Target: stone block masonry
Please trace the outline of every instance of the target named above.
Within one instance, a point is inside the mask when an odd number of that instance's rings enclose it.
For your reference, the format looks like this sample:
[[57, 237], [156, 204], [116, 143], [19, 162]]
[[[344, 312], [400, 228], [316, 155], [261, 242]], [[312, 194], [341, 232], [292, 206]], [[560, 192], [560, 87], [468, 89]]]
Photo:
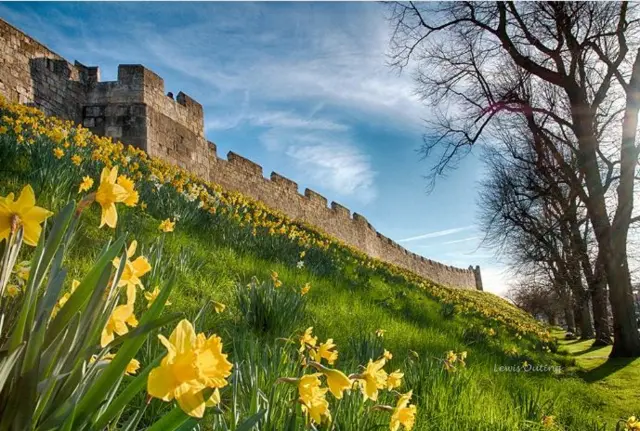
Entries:
[[313, 190], [305, 189], [303, 194], [299, 193], [297, 183], [274, 172], [266, 179], [261, 166], [232, 152], [228, 153], [226, 160], [217, 155], [216, 146], [205, 139], [203, 108], [198, 102], [181, 92], [174, 98], [165, 92], [163, 79], [141, 65], [119, 65], [117, 81], [101, 82], [99, 68], [85, 66], [77, 62], [72, 64], [27, 35], [0, 19], [0, 93], [9, 100], [38, 107], [48, 114], [71, 120], [88, 128], [97, 134], [111, 137], [145, 150], [149, 155], [163, 159], [188, 170], [227, 189], [240, 192], [284, 213], [291, 218], [310, 224], [371, 256], [407, 269], [428, 279], [450, 286], [483, 290], [479, 267], [464, 269], [447, 266], [412, 253], [375, 230], [365, 217], [335, 202], [328, 203], [326, 198]]

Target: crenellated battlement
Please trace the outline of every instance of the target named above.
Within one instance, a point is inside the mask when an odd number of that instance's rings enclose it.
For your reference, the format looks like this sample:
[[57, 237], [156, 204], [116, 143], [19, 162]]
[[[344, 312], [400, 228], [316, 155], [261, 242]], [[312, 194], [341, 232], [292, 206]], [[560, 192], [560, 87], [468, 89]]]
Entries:
[[78, 62], [72, 64], [37, 41], [0, 19], [0, 93], [10, 100], [37, 106], [49, 114], [72, 120], [85, 126], [97, 134], [112, 137], [145, 150], [151, 156], [158, 157], [188, 170], [227, 189], [240, 192], [260, 201], [292, 218], [309, 224], [374, 257], [405, 268], [434, 281], [452, 286], [483, 290], [479, 266], [462, 269], [444, 265], [413, 253], [377, 231], [365, 217], [335, 202], [308, 188], [300, 193], [298, 183], [275, 172], [265, 179], [262, 166], [233, 152], [228, 152], [226, 159], [218, 157], [216, 144], [206, 140], [204, 133], [204, 117], [202, 104], [180, 91], [174, 96], [166, 91], [163, 78], [140, 64], [127, 64], [118, 66], [117, 81], [100, 81], [100, 67], [86, 66]]

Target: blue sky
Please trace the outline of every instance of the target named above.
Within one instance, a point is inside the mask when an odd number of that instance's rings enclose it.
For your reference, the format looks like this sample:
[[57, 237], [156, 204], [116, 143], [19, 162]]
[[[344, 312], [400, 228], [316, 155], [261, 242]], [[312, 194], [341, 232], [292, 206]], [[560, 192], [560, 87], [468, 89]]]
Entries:
[[383, 5], [369, 3], [0, 3], [0, 16], [71, 61], [100, 66], [103, 81], [116, 80], [117, 64], [141, 63], [164, 78], [166, 91], [187, 93], [204, 105], [207, 138], [217, 144], [220, 155], [232, 150], [262, 165], [266, 174], [274, 170], [298, 182], [302, 192], [306, 186], [366, 217], [379, 231], [419, 254], [454, 266], [482, 265], [485, 290], [504, 293], [506, 275], [489, 250], [479, 248], [481, 234], [476, 227], [476, 193], [484, 168], [473, 152], [428, 195], [424, 176], [430, 163], [419, 158], [425, 119], [431, 114], [415, 94], [410, 71], [400, 74], [386, 66], [389, 29]]

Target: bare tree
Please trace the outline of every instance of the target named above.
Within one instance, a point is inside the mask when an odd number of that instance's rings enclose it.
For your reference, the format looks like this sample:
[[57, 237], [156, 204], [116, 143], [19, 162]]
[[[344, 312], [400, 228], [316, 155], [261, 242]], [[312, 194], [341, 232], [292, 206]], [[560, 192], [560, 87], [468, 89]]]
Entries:
[[[517, 306], [525, 310], [538, 318], [544, 317], [550, 325], [555, 325], [558, 323], [558, 316], [563, 313], [563, 308], [552, 283], [547, 277], [536, 277], [532, 276], [516, 283], [510, 287], [508, 294]], [[572, 331], [570, 324], [566, 322], [569, 330]]]
[[[393, 65], [402, 69], [412, 60], [419, 65], [417, 78], [420, 93], [434, 109], [436, 120], [431, 123], [432, 133], [425, 140], [425, 155], [439, 150], [438, 160], [432, 171], [433, 177], [452, 167], [474, 144], [494, 139], [496, 129], [511, 119], [528, 115], [535, 119], [545, 139], [538, 140], [554, 158], [561, 174], [585, 204], [589, 221], [597, 242], [604, 276], [608, 283], [614, 330], [614, 343], [611, 356], [640, 356], [640, 336], [634, 308], [627, 254], [629, 226], [640, 218], [633, 214], [634, 190], [638, 176], [639, 145], [637, 139], [640, 104], [640, 57], [636, 5], [626, 3], [564, 2], [521, 2], [417, 4], [411, 3], [394, 3], [390, 8], [394, 32], [391, 40]], [[523, 101], [519, 96], [524, 88], [533, 97]], [[564, 156], [569, 153], [576, 156], [568, 159]]]
[[[579, 221], [574, 210], [573, 218], [566, 217], [571, 213], [563, 208], [565, 202], [572, 202], [571, 189], [549, 174], [552, 170], [543, 165], [529, 145], [523, 145], [518, 151], [517, 144], [512, 143], [508, 155], [501, 154], [495, 149], [486, 152], [486, 160], [491, 172], [482, 185], [479, 204], [482, 209], [480, 220], [481, 227], [486, 235], [484, 241], [503, 254], [513, 266], [535, 274], [541, 266], [546, 268], [551, 280], [557, 291], [557, 296], [564, 304], [566, 321], [572, 331], [574, 315], [583, 338], [594, 338], [594, 333], [590, 310], [590, 293], [584, 286], [581, 268], [580, 250], [574, 247], [571, 227], [579, 228]], [[598, 340], [610, 339], [607, 325], [596, 325]], [[596, 316], [595, 308], [603, 304], [592, 302]], [[575, 305], [575, 312], [568, 311]], [[520, 139], [521, 143], [526, 143], [527, 139]], [[591, 264], [587, 256], [587, 266]]]

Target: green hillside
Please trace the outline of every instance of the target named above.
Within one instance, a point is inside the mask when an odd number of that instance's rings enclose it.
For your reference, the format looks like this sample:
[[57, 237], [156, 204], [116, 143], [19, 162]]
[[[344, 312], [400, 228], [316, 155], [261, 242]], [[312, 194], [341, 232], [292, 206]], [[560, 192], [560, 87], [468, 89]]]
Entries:
[[[227, 386], [220, 388], [220, 405], [209, 408], [199, 423], [202, 429], [290, 430], [305, 429], [362, 430], [389, 429], [392, 412], [378, 406], [396, 406], [399, 395], [412, 391], [411, 403], [417, 407], [414, 430], [605, 430], [626, 429], [619, 421], [640, 412], [640, 401], [634, 389], [640, 380], [640, 361], [628, 362], [604, 373], [574, 350], [560, 349], [548, 331], [527, 315], [493, 294], [442, 287], [401, 269], [376, 260], [239, 194], [226, 192], [141, 153], [39, 113], [33, 109], [0, 102], [0, 196], [18, 195], [27, 183], [33, 187], [38, 205], [57, 213], [71, 201], [80, 201], [96, 190], [104, 166], [119, 166], [119, 173], [133, 179], [140, 199], [133, 205], [117, 204], [117, 228], [101, 227], [101, 208], [96, 202], [83, 210], [61, 266], [67, 269], [63, 292], [70, 292], [73, 279], [82, 280], [100, 258], [108, 242], [125, 235], [127, 245], [137, 240], [136, 256], [147, 256], [153, 270], [140, 277], [145, 289], [137, 294], [135, 314], [140, 319], [155, 288], [176, 277], [164, 313], [168, 323], [148, 337], [135, 356], [143, 369], [167, 351], [154, 334], [170, 335], [178, 319], [187, 318], [200, 333], [220, 335], [233, 370]], [[309, 353], [315, 346], [301, 345], [300, 338], [308, 327], [317, 338], [316, 348], [330, 338], [336, 344], [337, 360], [328, 361], [332, 348], [320, 361], [324, 366], [341, 370], [347, 375], [360, 375], [370, 360], [376, 361], [388, 353], [384, 370], [403, 373], [400, 387], [380, 388], [378, 401], [364, 400], [359, 384], [340, 400], [327, 392], [328, 410], [314, 425], [301, 408], [295, 386], [277, 379], [313, 373]], [[172, 403], [154, 399], [147, 403], [146, 390], [141, 390], [125, 407], [114, 430], [135, 419], [137, 429], [144, 429], [172, 410]], [[26, 289], [15, 280], [16, 291], [2, 298], [0, 311], [5, 314], [5, 329], [14, 326]], [[35, 248], [23, 246], [18, 261], [31, 260]], [[86, 175], [95, 181], [91, 190], [77, 192]], [[158, 228], [166, 218], [176, 222], [172, 233]], [[611, 375], [624, 367], [627, 378], [613, 380]], [[101, 348], [85, 352], [87, 361]], [[124, 383], [133, 382], [136, 376], [124, 376]], [[246, 419], [258, 421], [253, 429]]]

